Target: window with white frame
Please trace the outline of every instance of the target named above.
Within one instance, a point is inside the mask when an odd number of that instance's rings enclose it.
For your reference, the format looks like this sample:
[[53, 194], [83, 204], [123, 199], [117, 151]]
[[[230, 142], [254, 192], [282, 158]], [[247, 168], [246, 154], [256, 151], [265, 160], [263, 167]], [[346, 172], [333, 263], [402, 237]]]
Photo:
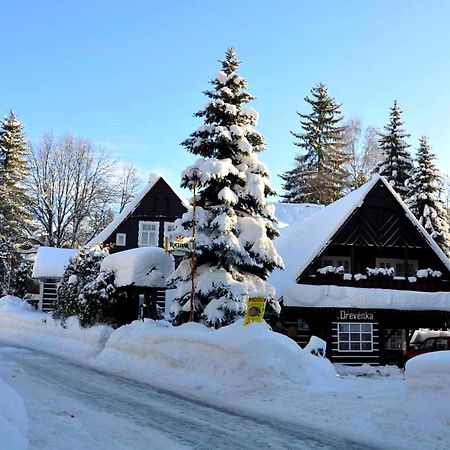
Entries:
[[139, 228], [138, 245], [141, 247], [150, 246], [157, 247], [159, 243], [159, 222], [139, 221]]
[[373, 351], [373, 323], [342, 323], [342, 322], [338, 324], [338, 350], [341, 352], [350, 352]]
[[169, 237], [169, 234], [175, 229], [175, 225], [174, 222], [165, 222], [164, 225], [164, 237]]
[[406, 335], [405, 330], [401, 329], [397, 330], [391, 334], [391, 330], [386, 328], [385, 333], [386, 337], [390, 335], [390, 336], [386, 341], [385, 348], [388, 350], [406, 350]]
[[331, 266], [336, 267], [344, 266], [344, 271], [348, 273], [349, 272], [351, 271], [351, 257], [347, 256], [327, 256], [323, 255], [321, 259], [321, 267]]
[[415, 274], [418, 268], [418, 260], [407, 260], [407, 271], [405, 272], [405, 263], [404, 259], [384, 258], [376, 258], [376, 267], [387, 268], [394, 268], [395, 272], [395, 276], [410, 276]]
[[126, 233], [117, 233], [116, 236], [116, 246], [126, 246]]

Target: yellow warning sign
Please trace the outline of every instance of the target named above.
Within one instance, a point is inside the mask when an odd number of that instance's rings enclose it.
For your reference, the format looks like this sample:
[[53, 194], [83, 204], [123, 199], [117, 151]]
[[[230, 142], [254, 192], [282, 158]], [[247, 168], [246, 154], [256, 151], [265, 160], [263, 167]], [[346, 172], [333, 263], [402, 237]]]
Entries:
[[249, 297], [247, 305], [247, 312], [244, 319], [244, 327], [250, 323], [262, 323], [264, 320], [265, 303], [266, 299], [261, 296], [256, 297]]

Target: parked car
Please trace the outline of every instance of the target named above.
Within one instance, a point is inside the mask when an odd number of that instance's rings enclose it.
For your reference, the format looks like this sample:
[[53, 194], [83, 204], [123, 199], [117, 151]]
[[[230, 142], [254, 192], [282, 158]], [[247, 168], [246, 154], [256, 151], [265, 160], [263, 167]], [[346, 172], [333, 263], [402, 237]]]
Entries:
[[429, 337], [422, 342], [418, 345], [406, 352], [406, 360], [411, 358], [420, 354], [437, 351], [450, 350], [450, 337]]

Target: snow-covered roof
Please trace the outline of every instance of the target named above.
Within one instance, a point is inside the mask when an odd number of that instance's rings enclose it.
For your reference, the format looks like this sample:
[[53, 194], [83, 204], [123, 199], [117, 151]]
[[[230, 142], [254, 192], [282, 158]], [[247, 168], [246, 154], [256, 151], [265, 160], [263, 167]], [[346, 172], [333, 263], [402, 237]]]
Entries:
[[174, 259], [161, 248], [157, 247], [141, 247], [108, 255], [102, 262], [101, 267], [101, 271], [113, 271], [115, 274], [115, 286], [121, 287], [134, 285], [140, 287], [166, 287], [166, 281], [168, 277], [174, 270]]
[[313, 214], [302, 222], [281, 229], [281, 235], [274, 242], [277, 249], [284, 261], [285, 271], [275, 270], [268, 281], [274, 285], [277, 291], [277, 296], [284, 296], [284, 288], [291, 283], [295, 283], [298, 278], [308, 266], [327, 246], [335, 234], [355, 210], [362, 205], [367, 195], [380, 180], [400, 204], [408, 218], [423, 236], [444, 265], [450, 270], [450, 261], [436, 243], [418, 221], [384, 177], [377, 175], [362, 186], [342, 198]]
[[345, 287], [330, 285], [317, 285], [299, 284], [290, 282], [283, 290], [284, 306], [334, 308], [385, 309], [402, 310], [425, 311], [450, 311], [450, 292], [429, 292], [402, 290], [367, 288]]
[[312, 215], [323, 209], [325, 207], [322, 205], [303, 203], [304, 204], [289, 203], [272, 203], [275, 208], [275, 215], [278, 221], [278, 228], [281, 229], [293, 225], [298, 225], [302, 223]]
[[72, 257], [74, 257], [77, 253], [77, 249], [71, 249], [48, 247], [39, 247], [36, 256], [33, 266], [32, 278], [61, 278], [67, 265]]
[[188, 207], [189, 202], [179, 194], [177, 192], [167, 179], [163, 175], [157, 174], [150, 174], [149, 181], [145, 188], [131, 200], [119, 214], [96, 236], [89, 241], [86, 245], [88, 248], [102, 243], [107, 240], [116, 229], [126, 220], [128, 216], [134, 212], [144, 198], [151, 190], [155, 185], [159, 179], [163, 179], [186, 207]]

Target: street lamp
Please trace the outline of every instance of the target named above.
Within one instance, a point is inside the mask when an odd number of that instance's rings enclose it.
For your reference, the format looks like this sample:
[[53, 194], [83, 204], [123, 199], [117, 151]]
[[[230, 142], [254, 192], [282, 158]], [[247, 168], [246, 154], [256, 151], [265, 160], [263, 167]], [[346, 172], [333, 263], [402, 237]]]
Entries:
[[194, 167], [191, 172], [191, 185], [193, 190], [192, 211], [192, 237], [191, 270], [191, 285], [190, 306], [189, 321], [192, 322], [194, 321], [194, 307], [195, 285], [195, 278], [196, 260], [195, 256], [196, 244], [195, 238], [196, 240], [196, 220], [195, 216], [196, 208], [196, 188], [200, 179], [201, 172], [198, 168]]

